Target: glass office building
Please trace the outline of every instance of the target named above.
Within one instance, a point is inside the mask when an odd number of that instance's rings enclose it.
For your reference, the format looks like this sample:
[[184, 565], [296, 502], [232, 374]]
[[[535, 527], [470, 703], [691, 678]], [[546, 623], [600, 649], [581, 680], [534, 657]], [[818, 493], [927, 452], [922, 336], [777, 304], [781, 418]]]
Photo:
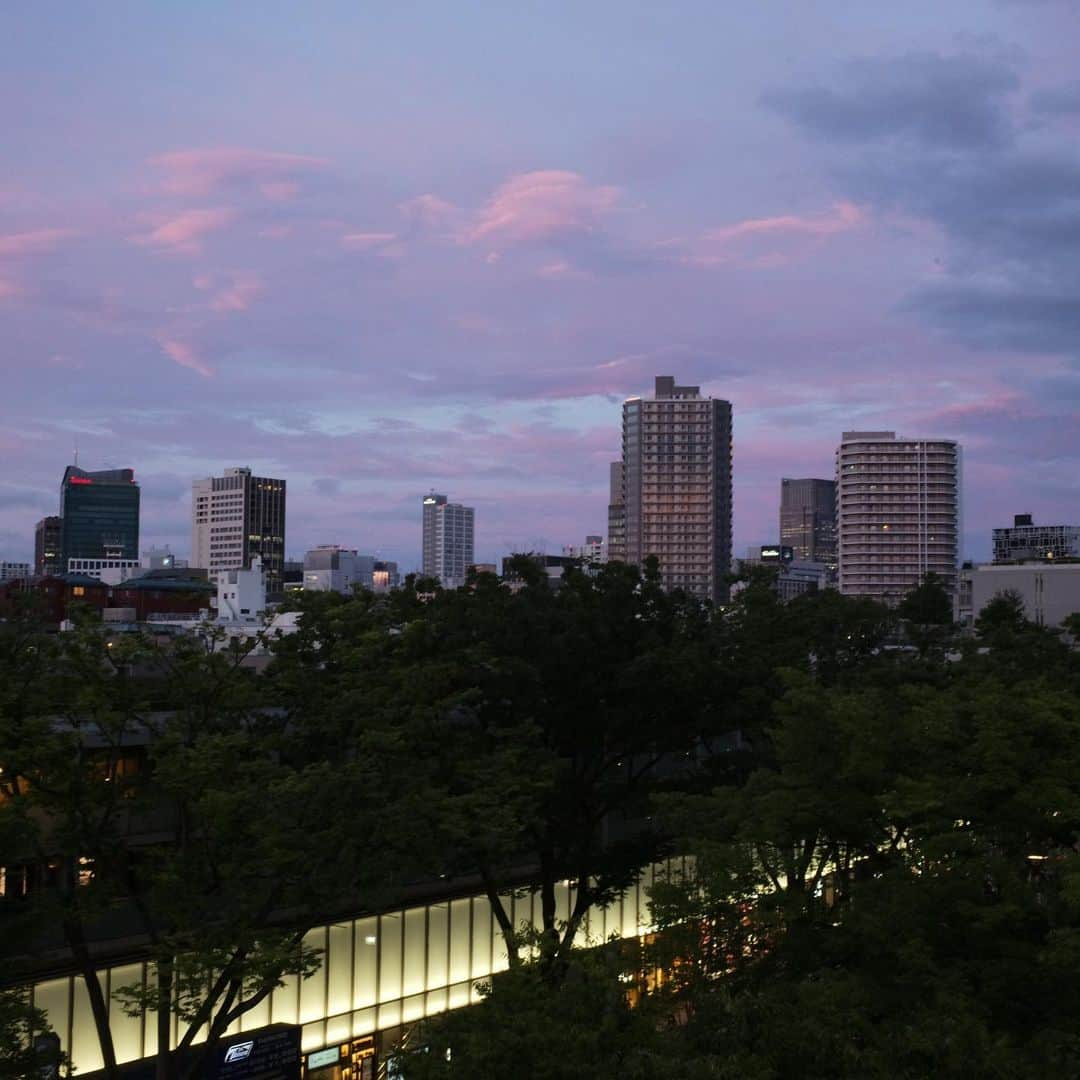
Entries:
[[139, 556], [139, 523], [140, 491], [132, 469], [119, 469], [91, 472], [70, 465], [65, 471], [61, 485], [60, 504], [61, 534], [61, 572], [67, 572], [70, 559], [119, 559], [138, 562]]
[[[278, 1024], [300, 1025], [305, 1068], [313, 1073], [320, 1052], [344, 1046], [361, 1055], [365, 1037], [478, 1001], [477, 985], [508, 966], [507, 951], [487, 897], [473, 895], [339, 921], [312, 929], [305, 940], [308, 946], [322, 950], [322, 964], [313, 976], [305, 981], [293, 976], [229, 1029], [229, 1036]], [[33, 988], [33, 1004], [47, 1012], [49, 1022], [81, 1076], [103, 1067], [85, 982], [81, 976], [69, 975], [36, 983]], [[606, 910], [593, 910], [579, 933], [579, 944], [599, 945], [614, 936], [631, 939], [652, 930], [647, 896], [653, 883], [684, 872], [684, 861], [675, 859], [647, 868], [639, 884]], [[119, 987], [148, 980], [146, 961], [118, 965], [102, 973], [118, 1063], [131, 1062], [157, 1053], [156, 1016], [128, 1017], [112, 995]], [[541, 924], [540, 897], [502, 897], [516, 927]], [[559, 918], [568, 919], [576, 896], [573, 884], [564, 881], [557, 890]], [[173, 1041], [180, 1036], [174, 1019]]]

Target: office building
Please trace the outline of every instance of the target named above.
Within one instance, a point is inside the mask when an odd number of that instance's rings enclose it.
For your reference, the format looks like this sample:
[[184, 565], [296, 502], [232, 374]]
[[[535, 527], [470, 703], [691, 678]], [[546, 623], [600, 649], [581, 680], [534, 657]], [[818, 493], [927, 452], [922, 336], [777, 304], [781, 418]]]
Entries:
[[53, 575], [61, 572], [61, 518], [57, 516], [47, 516], [36, 522], [35, 530], [34, 574], [38, 576]]
[[821, 562], [835, 567], [837, 554], [836, 531], [836, 484], [834, 480], [811, 478], [782, 478], [781, 483], [780, 523], [780, 543], [793, 549], [795, 558], [802, 561]]
[[72, 560], [100, 560], [138, 562], [140, 491], [131, 468], [97, 471], [87, 471], [73, 465], [66, 468], [62, 481], [60, 496], [61, 542], [61, 571], [69, 573]]
[[729, 595], [726, 577], [732, 562], [732, 410], [729, 402], [703, 396], [698, 386], [678, 386], [671, 376], [657, 376], [654, 398], [630, 398], [623, 404], [621, 469], [612, 469], [612, 478], [620, 481], [620, 491], [613, 493], [612, 506], [621, 506], [622, 559], [640, 566], [649, 555], [657, 557], [664, 587], [682, 589], [703, 599], [724, 603]]
[[355, 586], [372, 589], [375, 561], [374, 556], [358, 554], [355, 550], [346, 549], [335, 545], [322, 545], [305, 553], [304, 566], [304, 591], [334, 591], [350, 596]]
[[0, 582], [5, 581], [10, 581], [28, 579], [31, 575], [31, 568], [29, 563], [8, 561], [0, 561]]
[[400, 585], [400, 577], [397, 561], [375, 560], [373, 567], [371, 589], [377, 593], [386, 593]]
[[890, 604], [897, 603], [929, 573], [938, 575], [952, 594], [957, 580], [960, 504], [960, 447], [952, 440], [898, 438], [894, 432], [853, 432], [845, 432], [836, 454], [839, 586], [841, 593], [871, 597]]
[[285, 558], [286, 508], [286, 480], [254, 476], [249, 468], [229, 468], [220, 476], [194, 481], [192, 496], [192, 530], [191, 561], [194, 566], [207, 569], [214, 581], [224, 571], [252, 568], [252, 559], [259, 558], [265, 575], [268, 596], [280, 596], [283, 590], [283, 571]]
[[596, 567], [606, 563], [608, 556], [604, 537], [599, 535], [587, 535], [583, 545], [568, 545], [563, 548], [563, 555], [576, 560], [584, 567]]
[[447, 496], [433, 492], [423, 498], [422, 572], [424, 576], [437, 578], [446, 589], [464, 586], [468, 569], [474, 562], [474, 509], [458, 504], [448, 503]]
[[1080, 558], [1080, 527], [1063, 525], [1035, 525], [1030, 514], [1014, 515], [1014, 526], [993, 529], [993, 562], [997, 564], [1035, 560], [1044, 560]]

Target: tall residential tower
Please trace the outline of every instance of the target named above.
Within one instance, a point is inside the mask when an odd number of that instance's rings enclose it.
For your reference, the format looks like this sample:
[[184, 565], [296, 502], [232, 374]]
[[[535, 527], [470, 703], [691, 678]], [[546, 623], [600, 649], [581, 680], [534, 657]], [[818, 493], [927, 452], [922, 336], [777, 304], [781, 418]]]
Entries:
[[207, 478], [193, 482], [191, 565], [208, 570], [213, 581], [224, 571], [251, 568], [253, 558], [259, 556], [265, 575], [267, 594], [271, 596], [282, 593], [282, 575], [285, 547], [286, 509], [286, 480], [253, 476], [249, 468], [228, 468], [221, 477]]
[[422, 572], [425, 576], [437, 578], [445, 588], [452, 589], [464, 585], [468, 569], [474, 562], [474, 508], [448, 502], [447, 496], [433, 492], [423, 498], [422, 509]]
[[894, 604], [931, 572], [937, 574], [950, 592], [955, 592], [959, 551], [960, 484], [960, 446], [953, 440], [898, 438], [894, 432], [845, 432], [836, 453], [839, 584], [841, 593], [867, 596]]
[[650, 555], [656, 556], [665, 588], [679, 588], [705, 599], [723, 603], [729, 597], [726, 576], [730, 570], [732, 541], [732, 414], [730, 402], [703, 396], [698, 386], [677, 386], [672, 376], [656, 376], [653, 398], [629, 398], [622, 407], [622, 461], [612, 471], [612, 481], [618, 480], [620, 490], [612, 492], [611, 507], [621, 507], [613, 516], [623, 531], [620, 545], [613, 534], [609, 536], [609, 557], [640, 565]]

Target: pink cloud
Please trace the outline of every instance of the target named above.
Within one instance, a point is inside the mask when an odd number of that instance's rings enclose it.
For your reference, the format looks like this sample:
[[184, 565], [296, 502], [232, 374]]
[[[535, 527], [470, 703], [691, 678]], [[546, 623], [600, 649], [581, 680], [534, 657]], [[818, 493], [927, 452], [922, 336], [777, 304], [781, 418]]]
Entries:
[[226, 227], [236, 219], [236, 212], [225, 208], [210, 208], [185, 211], [174, 217], [159, 221], [150, 232], [132, 238], [135, 243], [173, 254], [195, 254], [200, 250], [203, 237]]
[[72, 230], [62, 229], [42, 229], [20, 233], [0, 235], [0, 258], [15, 258], [29, 255], [49, 253], [55, 250], [62, 241], [73, 235]]
[[409, 223], [432, 229], [456, 229], [463, 214], [458, 207], [437, 195], [426, 193], [399, 204], [399, 210]]
[[264, 291], [263, 281], [253, 275], [237, 275], [232, 278], [230, 282], [218, 291], [210, 301], [211, 310], [222, 312], [233, 312], [246, 311]]
[[167, 356], [180, 366], [190, 369], [207, 378], [213, 377], [214, 371], [201, 359], [190, 345], [174, 339], [159, 338], [158, 343]]
[[463, 242], [503, 246], [542, 241], [562, 235], [595, 231], [601, 217], [617, 208], [621, 193], [617, 187], [591, 185], [579, 174], [563, 170], [538, 170], [511, 177], [497, 189], [461, 237]]
[[[865, 222], [865, 214], [861, 208], [850, 202], [839, 201], [826, 212], [810, 216], [788, 215], [743, 220], [734, 224], [706, 231], [698, 240], [686, 246], [690, 249], [679, 261], [705, 267], [743, 261], [761, 269], [783, 265], [791, 260], [801, 241], [818, 241], [857, 228]], [[761, 250], [763, 245], [771, 248], [778, 244], [787, 251]], [[682, 247], [681, 241], [671, 241], [663, 246]]]
[[237, 147], [171, 151], [150, 159], [150, 165], [162, 173], [162, 189], [173, 194], [184, 195], [204, 195], [230, 184], [253, 183], [268, 199], [281, 200], [293, 197], [299, 190], [298, 177], [325, 169], [329, 164], [328, 159], [298, 154], [266, 152]]

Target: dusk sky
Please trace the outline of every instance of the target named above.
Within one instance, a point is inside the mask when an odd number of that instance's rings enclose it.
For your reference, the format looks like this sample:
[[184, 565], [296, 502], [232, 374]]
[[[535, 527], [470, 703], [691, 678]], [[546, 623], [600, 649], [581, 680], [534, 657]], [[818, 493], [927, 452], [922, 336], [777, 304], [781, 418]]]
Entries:
[[957, 438], [964, 448], [964, 555], [988, 558], [990, 529], [1022, 511], [1052, 522], [1080, 522], [1080, 20], [1073, 0], [906, 0], [905, 4], [773, 2], [300, 3], [82, 2], [5, 3], [0, 22], [0, 558], [31, 558], [34, 520], [57, 509], [59, 481], [76, 445], [82, 467], [133, 466], [142, 486], [142, 540], [188, 554], [191, 480], [238, 464], [288, 481], [288, 554], [334, 542], [417, 566], [421, 495], [433, 488], [477, 508], [477, 559], [493, 559], [512, 549], [558, 549], [606, 529], [608, 462], [619, 455], [620, 403], [666, 373], [734, 403], [736, 549], [776, 539], [780, 476], [830, 476], [841, 431], [853, 428]]

